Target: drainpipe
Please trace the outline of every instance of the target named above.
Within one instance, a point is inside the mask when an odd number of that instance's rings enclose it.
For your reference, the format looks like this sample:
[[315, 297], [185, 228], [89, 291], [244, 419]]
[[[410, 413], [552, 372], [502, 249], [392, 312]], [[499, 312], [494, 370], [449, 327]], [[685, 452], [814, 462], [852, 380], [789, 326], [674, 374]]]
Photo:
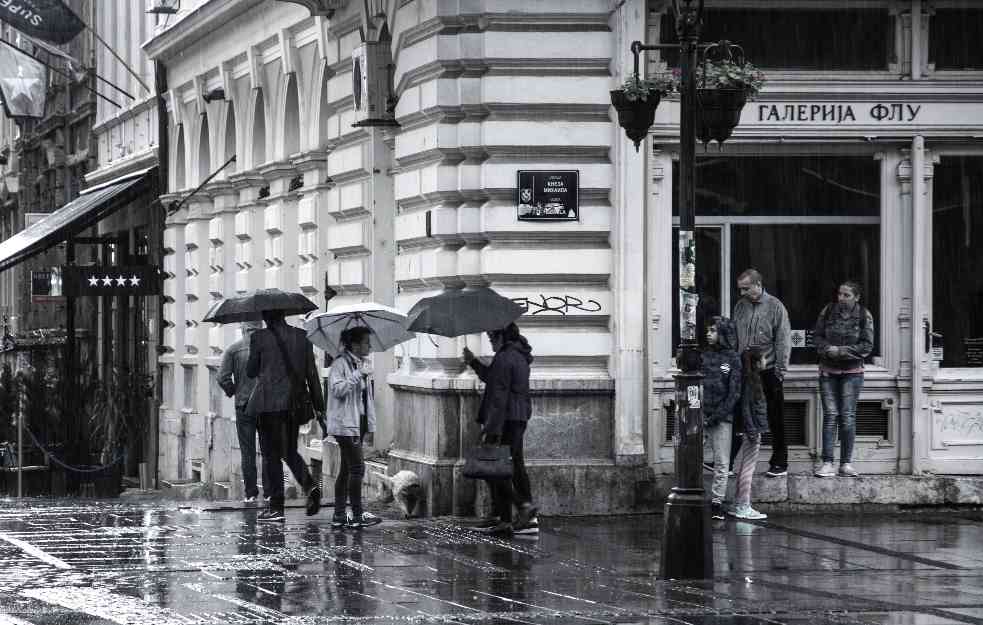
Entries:
[[913, 253], [911, 309], [911, 413], [912, 417], [911, 464], [911, 473], [915, 475], [920, 474], [923, 470], [919, 449], [927, 434], [927, 424], [924, 413], [923, 380], [922, 362], [925, 350], [924, 339], [923, 293], [924, 237], [925, 228], [924, 137], [917, 134], [913, 139], [911, 148], [912, 238]]

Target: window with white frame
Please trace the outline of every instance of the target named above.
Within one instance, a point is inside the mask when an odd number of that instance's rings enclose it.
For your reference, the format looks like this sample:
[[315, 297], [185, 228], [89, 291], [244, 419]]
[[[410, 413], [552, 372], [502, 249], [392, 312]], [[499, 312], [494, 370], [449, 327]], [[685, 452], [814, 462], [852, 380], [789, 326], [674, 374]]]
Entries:
[[935, 332], [942, 335], [943, 350], [941, 366], [946, 367], [983, 367], [983, 255], [980, 250], [983, 239], [983, 156], [942, 156], [934, 169], [932, 203], [933, 222], [932, 227], [933, 246], [932, 269], [932, 322]]
[[[736, 275], [751, 266], [763, 273], [766, 291], [780, 298], [788, 310], [793, 331], [792, 365], [816, 363], [811, 334], [822, 307], [834, 300], [837, 286], [847, 279], [857, 281], [863, 286], [863, 302], [878, 320], [880, 289], [880, 163], [870, 156], [773, 156], [698, 157], [696, 165], [697, 265], [697, 289], [701, 295], [697, 322], [702, 341], [703, 328], [712, 315], [729, 314], [737, 300]], [[677, 244], [673, 242], [673, 312], [678, 311], [678, 289]], [[678, 225], [678, 162], [673, 165], [673, 222]], [[673, 345], [678, 344], [678, 318], [673, 321]], [[879, 353], [879, 334], [875, 323], [875, 354]]]
[[197, 376], [198, 370], [197, 366], [191, 365], [183, 365], [183, 409], [192, 412], [196, 412], [197, 384]]

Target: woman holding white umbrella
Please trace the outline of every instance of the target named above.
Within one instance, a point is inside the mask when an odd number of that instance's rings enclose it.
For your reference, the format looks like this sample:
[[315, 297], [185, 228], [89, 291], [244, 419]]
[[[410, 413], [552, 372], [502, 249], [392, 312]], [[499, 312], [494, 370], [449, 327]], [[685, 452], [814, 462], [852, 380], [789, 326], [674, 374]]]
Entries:
[[[372, 351], [384, 351], [415, 336], [404, 329], [405, 316], [394, 309], [374, 303], [368, 303], [334, 308], [326, 313], [309, 317], [305, 322], [308, 339], [329, 353], [341, 353], [332, 362], [328, 379], [325, 436], [334, 436], [342, 456], [335, 484], [335, 507], [332, 523], [333, 528], [347, 527], [358, 529], [380, 523], [379, 517], [363, 510], [361, 492], [365, 469], [362, 446], [365, 436], [375, 433], [374, 384], [372, 378], [372, 365], [369, 357]], [[350, 519], [346, 514], [346, 506], [350, 502], [352, 513]]]

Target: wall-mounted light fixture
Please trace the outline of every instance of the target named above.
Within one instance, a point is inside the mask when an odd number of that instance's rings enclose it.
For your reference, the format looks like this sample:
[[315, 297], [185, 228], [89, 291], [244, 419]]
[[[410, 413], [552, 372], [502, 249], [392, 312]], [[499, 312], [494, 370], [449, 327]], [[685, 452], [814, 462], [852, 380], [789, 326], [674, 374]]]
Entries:
[[180, 9], [180, 0], [154, 0], [151, 7], [146, 13], [164, 15], [169, 15], [178, 13]]
[[212, 102], [214, 100], [226, 100], [226, 95], [223, 87], [219, 87], [209, 91], [202, 96], [205, 102], [208, 103]]

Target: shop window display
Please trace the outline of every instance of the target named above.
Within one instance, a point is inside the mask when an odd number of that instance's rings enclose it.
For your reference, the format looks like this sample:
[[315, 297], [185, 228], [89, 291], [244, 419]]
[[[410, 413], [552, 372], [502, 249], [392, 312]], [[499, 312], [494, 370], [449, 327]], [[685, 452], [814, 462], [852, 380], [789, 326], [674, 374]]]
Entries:
[[932, 233], [933, 237], [932, 321], [934, 331], [942, 336], [942, 367], [983, 367], [983, 255], [980, 251], [983, 240], [983, 157], [944, 157], [935, 165], [932, 197], [933, 213]]
[[[812, 330], [821, 309], [834, 300], [837, 286], [846, 279], [858, 280], [864, 287], [863, 303], [878, 321], [880, 298], [880, 183], [878, 162], [869, 156], [815, 157], [788, 156], [784, 157], [702, 158], [697, 161], [697, 277], [701, 299], [697, 322], [717, 314], [728, 314], [737, 300], [736, 277], [744, 268], [755, 267], [765, 276], [765, 289], [782, 300], [788, 310], [793, 333], [792, 364], [815, 364], [816, 357], [812, 344]], [[677, 229], [673, 230], [673, 345], [678, 344], [678, 334], [676, 245]], [[674, 171], [674, 207], [678, 206], [678, 173]], [[880, 354], [879, 328], [875, 325], [875, 355]]]

